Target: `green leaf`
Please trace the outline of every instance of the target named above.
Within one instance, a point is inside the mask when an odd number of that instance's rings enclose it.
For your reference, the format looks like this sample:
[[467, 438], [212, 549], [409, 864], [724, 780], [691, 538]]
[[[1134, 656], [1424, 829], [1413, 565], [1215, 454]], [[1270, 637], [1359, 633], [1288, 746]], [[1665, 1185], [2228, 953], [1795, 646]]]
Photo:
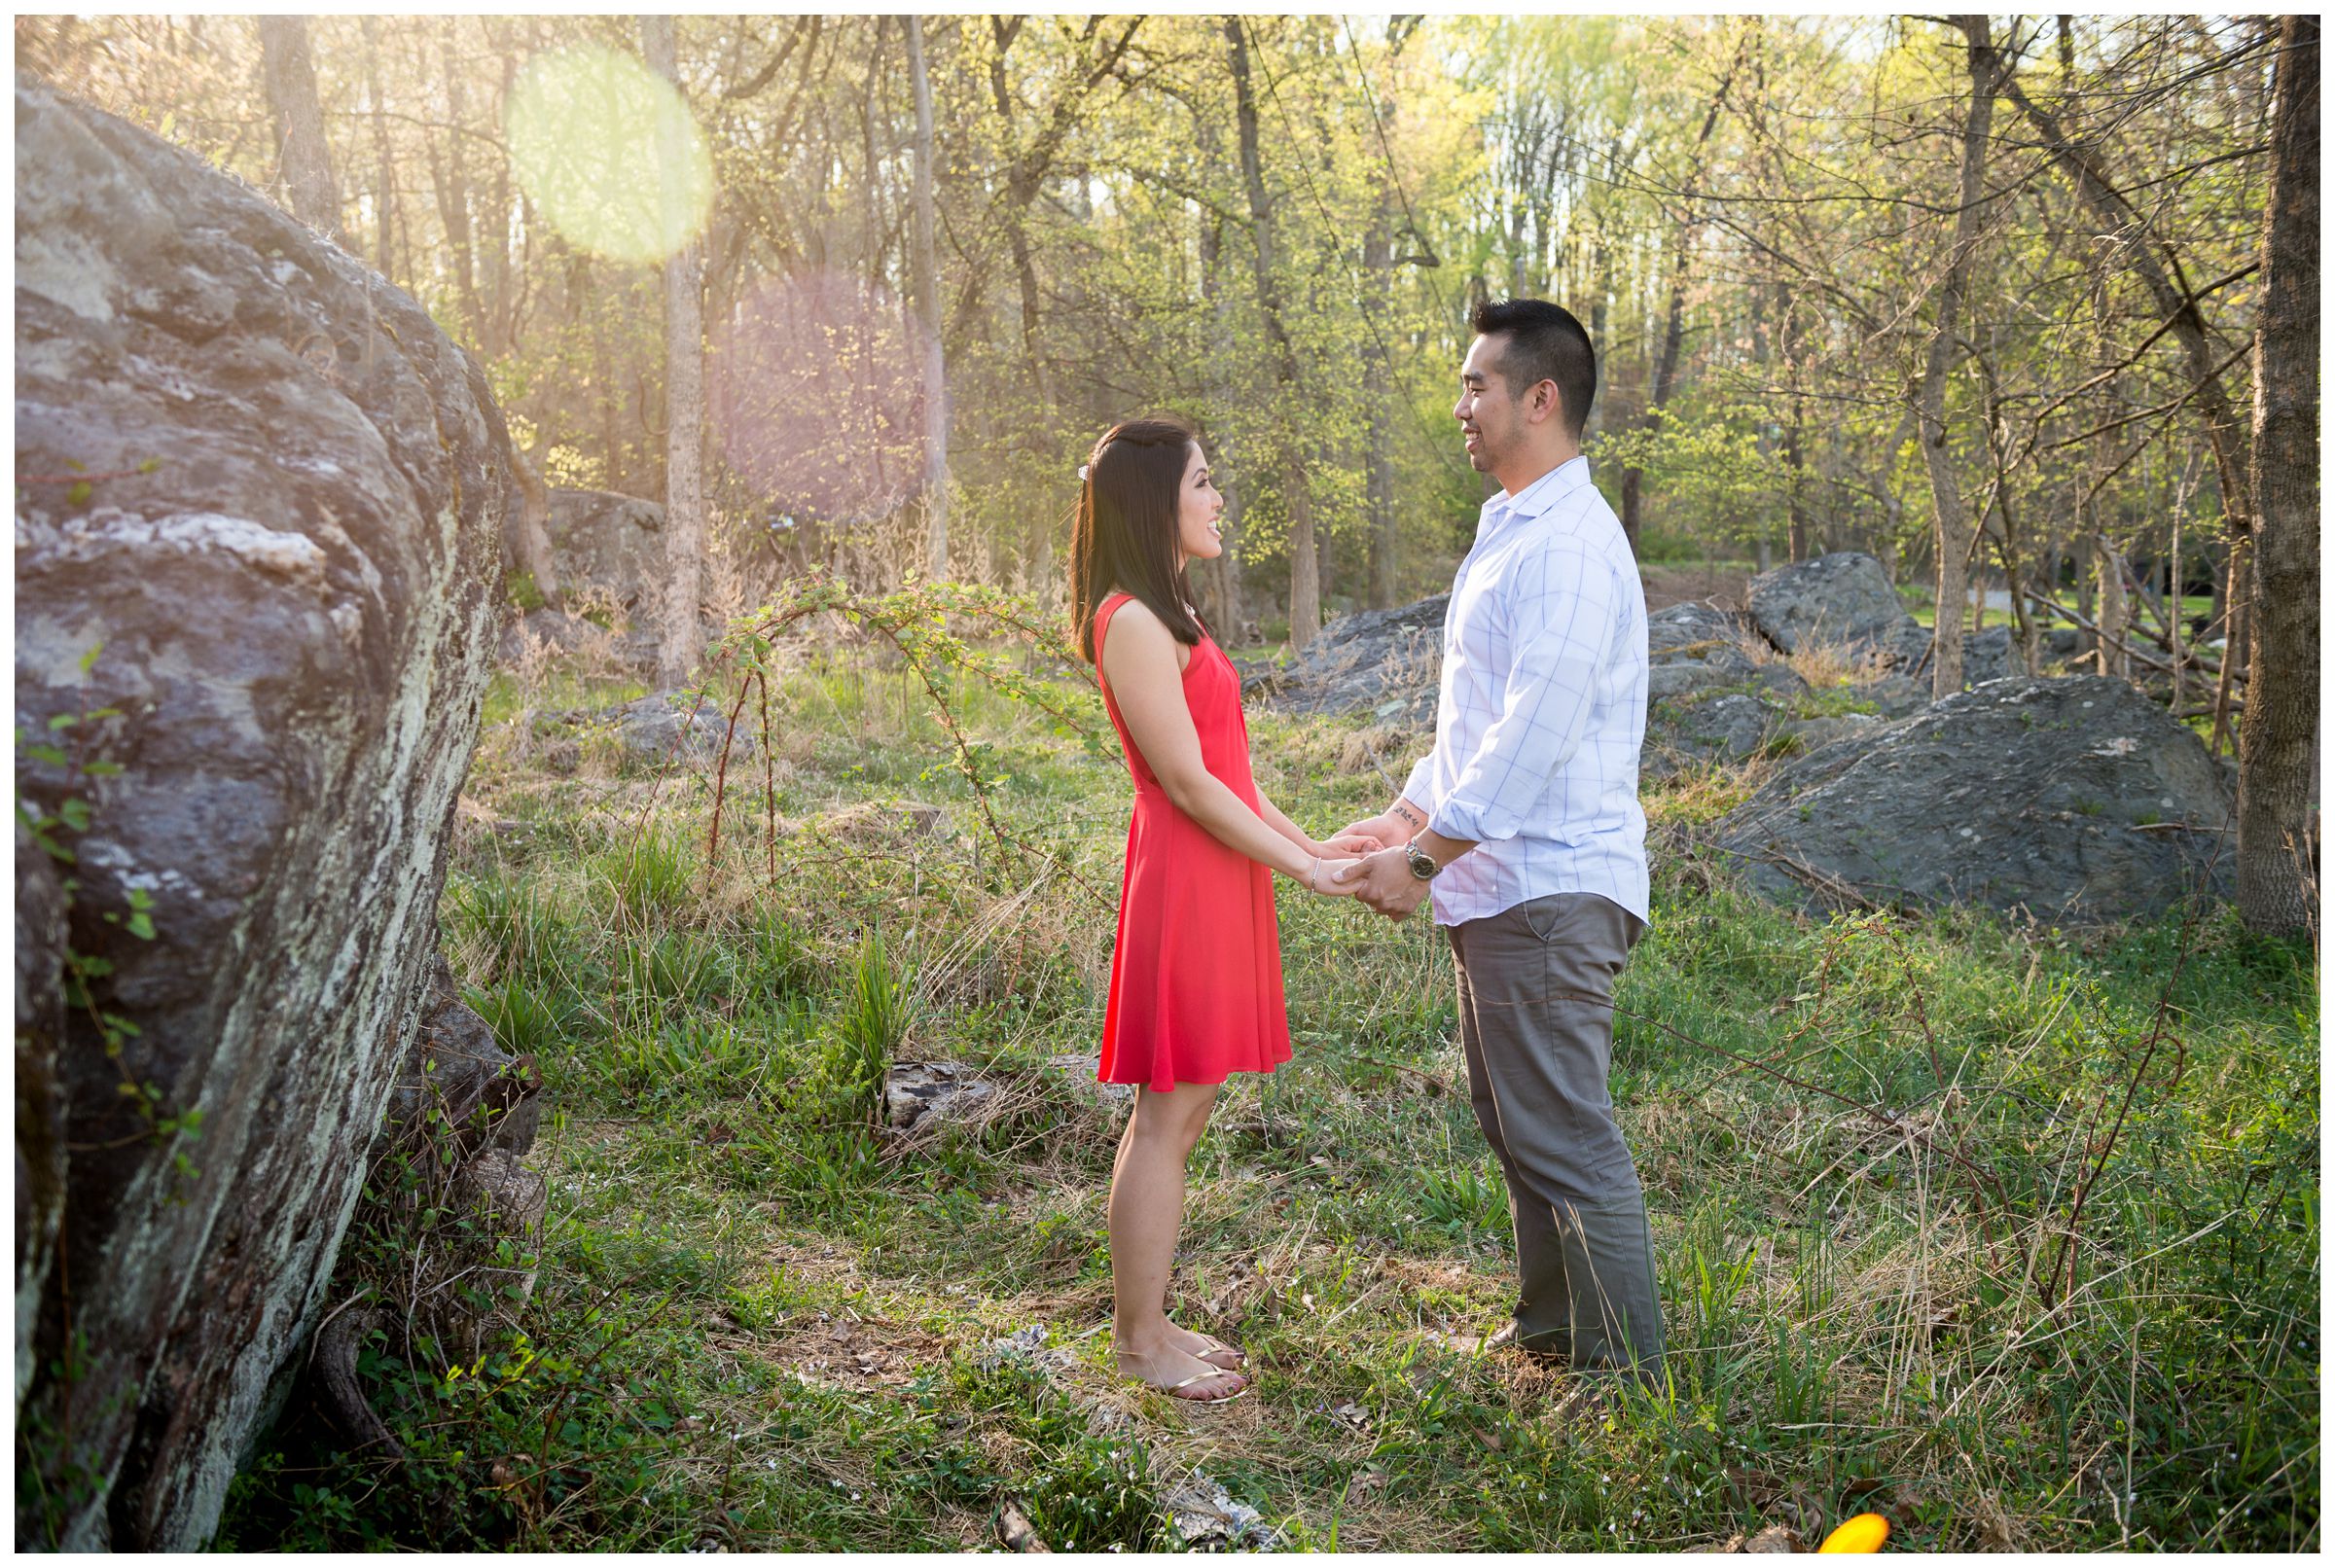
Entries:
[[57, 815], [66, 826], [77, 832], [87, 832], [91, 818], [91, 809], [88, 802], [77, 799], [69, 799], [59, 804]]
[[105, 644], [101, 641], [94, 644], [82, 655], [79, 660], [80, 671], [85, 675], [91, 670]]
[[51, 732], [58, 732], [78, 725], [82, 722], [80, 715], [60, 713], [52, 717], [48, 722], [48, 728]]
[[92, 485], [88, 480], [76, 481], [67, 490], [67, 503], [77, 507], [86, 505], [90, 499], [93, 493]]
[[148, 474], [158, 471], [162, 465], [162, 460], [158, 457], [150, 457], [137, 464], [137, 472], [141, 474]]
[[156, 929], [150, 914], [140, 911], [132, 914], [128, 919], [126, 929], [134, 936], [142, 940], [152, 941], [156, 935]]
[[29, 745], [21, 748], [21, 754], [33, 760], [61, 767], [69, 765], [68, 755], [60, 748], [48, 745]]

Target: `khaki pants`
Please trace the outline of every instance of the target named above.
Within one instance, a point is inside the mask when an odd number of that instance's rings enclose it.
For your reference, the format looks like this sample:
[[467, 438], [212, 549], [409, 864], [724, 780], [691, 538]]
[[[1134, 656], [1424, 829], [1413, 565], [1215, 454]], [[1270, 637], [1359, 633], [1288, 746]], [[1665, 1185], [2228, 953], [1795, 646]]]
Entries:
[[1606, 1090], [1612, 1045], [1612, 988], [1644, 923], [1601, 895], [1552, 894], [1449, 929], [1457, 974], [1459, 1026], [1474, 1112], [1508, 1183], [1522, 1291], [1515, 1309], [1519, 1342], [1527, 1348], [1565, 1355], [1575, 1371], [1659, 1373], [1665, 1336], [1642, 1192]]

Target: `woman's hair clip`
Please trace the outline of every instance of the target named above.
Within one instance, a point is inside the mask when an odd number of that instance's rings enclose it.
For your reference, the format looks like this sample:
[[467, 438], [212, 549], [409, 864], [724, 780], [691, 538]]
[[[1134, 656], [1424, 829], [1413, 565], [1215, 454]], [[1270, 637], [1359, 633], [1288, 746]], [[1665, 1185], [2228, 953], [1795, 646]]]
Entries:
[[1077, 479], [1084, 483], [1089, 478], [1090, 465], [1081, 465], [1077, 472]]

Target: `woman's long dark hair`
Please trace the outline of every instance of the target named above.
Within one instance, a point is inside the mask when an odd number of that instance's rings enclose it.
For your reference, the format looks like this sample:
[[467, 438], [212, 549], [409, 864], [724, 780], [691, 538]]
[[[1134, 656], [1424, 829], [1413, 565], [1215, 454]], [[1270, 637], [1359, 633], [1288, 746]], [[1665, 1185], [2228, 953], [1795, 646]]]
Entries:
[[1189, 423], [1169, 415], [1122, 422], [1104, 435], [1093, 450], [1073, 517], [1069, 571], [1070, 605], [1076, 645], [1087, 661], [1096, 661], [1095, 624], [1097, 606], [1110, 592], [1124, 590], [1149, 607], [1180, 642], [1197, 647], [1205, 627], [1186, 606], [1192, 596], [1178, 548], [1180, 487], [1198, 433]]

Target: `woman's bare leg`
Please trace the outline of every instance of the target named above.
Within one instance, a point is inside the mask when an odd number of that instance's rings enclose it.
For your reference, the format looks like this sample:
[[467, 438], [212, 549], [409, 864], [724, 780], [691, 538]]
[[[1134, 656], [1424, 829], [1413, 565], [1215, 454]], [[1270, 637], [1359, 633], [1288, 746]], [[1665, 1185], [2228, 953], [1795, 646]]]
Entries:
[[1244, 1385], [1243, 1377], [1204, 1363], [1177, 1342], [1184, 1336], [1165, 1317], [1165, 1298], [1185, 1199], [1185, 1162], [1203, 1129], [1218, 1086], [1181, 1085], [1165, 1094], [1141, 1086], [1116, 1158], [1108, 1213], [1114, 1290], [1114, 1345], [1123, 1370], [1162, 1387], [1210, 1372], [1219, 1375], [1187, 1391], [1192, 1397], [1216, 1398]]

